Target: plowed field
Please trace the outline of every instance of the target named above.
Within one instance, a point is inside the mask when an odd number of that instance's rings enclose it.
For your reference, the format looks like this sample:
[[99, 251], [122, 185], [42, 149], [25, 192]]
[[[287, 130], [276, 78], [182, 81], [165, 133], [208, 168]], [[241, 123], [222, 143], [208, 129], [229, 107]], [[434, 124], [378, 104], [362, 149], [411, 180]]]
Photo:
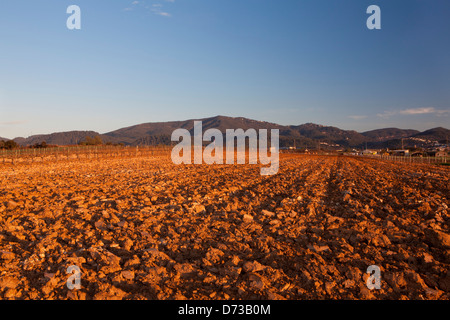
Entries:
[[[396, 163], [360, 158], [321, 156], [281, 156], [279, 174], [262, 177], [257, 165], [173, 165], [168, 158], [151, 159], [143, 157], [25, 164], [0, 166], [0, 299], [446, 299], [450, 299], [449, 168], [443, 166]], [[367, 267], [377, 265], [381, 271], [381, 288], [370, 290], [366, 286]], [[81, 289], [69, 290], [66, 283], [70, 275], [65, 272], [73, 264], [81, 269]]]

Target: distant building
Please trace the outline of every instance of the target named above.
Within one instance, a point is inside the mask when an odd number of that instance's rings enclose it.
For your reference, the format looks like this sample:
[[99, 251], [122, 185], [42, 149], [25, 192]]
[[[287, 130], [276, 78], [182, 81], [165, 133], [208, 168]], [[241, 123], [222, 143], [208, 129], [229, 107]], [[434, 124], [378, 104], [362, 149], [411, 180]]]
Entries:
[[362, 154], [365, 155], [376, 155], [377, 153], [377, 151], [375, 150], [366, 149], [362, 151]]
[[447, 157], [448, 155], [449, 154], [445, 151], [438, 151], [435, 153], [435, 157]]
[[409, 155], [409, 151], [408, 149], [404, 149], [402, 150], [391, 150], [391, 153], [394, 155], [400, 156], [404, 156]]

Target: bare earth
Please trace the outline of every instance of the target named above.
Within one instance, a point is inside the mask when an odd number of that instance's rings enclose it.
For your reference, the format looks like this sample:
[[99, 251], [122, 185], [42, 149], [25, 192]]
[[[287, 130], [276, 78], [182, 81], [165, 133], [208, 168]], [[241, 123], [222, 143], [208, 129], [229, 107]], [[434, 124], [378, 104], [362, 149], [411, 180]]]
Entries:
[[[146, 157], [95, 159], [0, 166], [0, 299], [446, 299], [450, 299], [449, 167], [392, 163], [368, 159], [322, 156], [282, 156], [278, 175], [263, 178], [257, 165], [174, 166], [169, 158], [150, 159]], [[369, 290], [366, 285], [367, 267], [376, 264], [381, 270], [381, 289]], [[70, 275], [65, 272], [70, 265], [81, 267], [81, 290], [68, 290], [66, 283]]]

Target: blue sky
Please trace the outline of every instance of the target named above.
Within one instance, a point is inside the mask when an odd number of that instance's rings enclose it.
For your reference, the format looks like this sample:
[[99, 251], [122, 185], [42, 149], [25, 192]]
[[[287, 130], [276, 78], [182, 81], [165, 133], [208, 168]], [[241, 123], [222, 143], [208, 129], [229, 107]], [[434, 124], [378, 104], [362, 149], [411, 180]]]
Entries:
[[[0, 8], [0, 136], [8, 138], [71, 130], [93, 130], [103, 133], [123, 127], [145, 122], [181, 120], [219, 115], [241, 116], [284, 124], [316, 123], [361, 131], [385, 127], [411, 128], [421, 130], [439, 126], [450, 127], [450, 0], [259, 0], [69, 0], [1, 0]], [[81, 30], [68, 30], [66, 8], [73, 3], [81, 8]], [[368, 30], [366, 8], [373, 3], [381, 8], [381, 30]]]

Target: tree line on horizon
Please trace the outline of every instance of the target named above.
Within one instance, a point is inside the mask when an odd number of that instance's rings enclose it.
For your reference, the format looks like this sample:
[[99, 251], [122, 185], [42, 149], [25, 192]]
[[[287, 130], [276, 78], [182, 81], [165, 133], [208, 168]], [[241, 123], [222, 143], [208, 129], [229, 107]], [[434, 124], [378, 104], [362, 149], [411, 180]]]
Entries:
[[[9, 140], [5, 141], [6, 140], [0, 140], [0, 149], [4, 149], [9, 150], [18, 149], [22, 148], [18, 143], [13, 140]], [[35, 143], [34, 145], [26, 147], [27, 148], [44, 148], [51, 147], [51, 145], [49, 145], [44, 141], [40, 142], [42, 143]]]
[[19, 148], [19, 146], [14, 140], [10, 140], [4, 141], [6, 140], [1, 140], [0, 143], [0, 149], [12, 150], [13, 149]]
[[[24, 148], [38, 149], [43, 148], [54, 147], [54, 145], [50, 145], [45, 141], [38, 143], [25, 147], [21, 147], [16, 141], [12, 140], [0, 140], [0, 149], [6, 150], [10, 150]], [[81, 146], [97, 146], [101, 145], [116, 146], [123, 146], [123, 143], [116, 143], [108, 142], [104, 143], [101, 137], [99, 135], [92, 137], [88, 136], [83, 140], [77, 143]]]

